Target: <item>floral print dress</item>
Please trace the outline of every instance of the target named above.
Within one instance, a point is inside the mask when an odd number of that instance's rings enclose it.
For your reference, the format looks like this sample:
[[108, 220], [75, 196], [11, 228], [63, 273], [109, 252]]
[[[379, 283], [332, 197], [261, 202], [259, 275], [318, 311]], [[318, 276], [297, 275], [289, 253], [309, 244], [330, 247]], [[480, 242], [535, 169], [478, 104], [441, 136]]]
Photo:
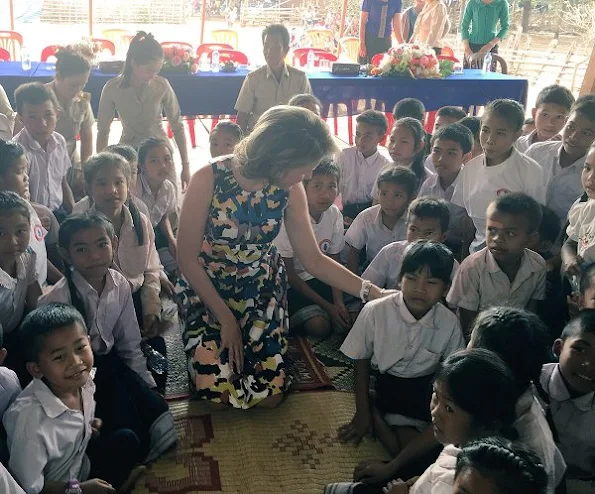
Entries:
[[177, 283], [176, 294], [184, 324], [183, 338], [191, 381], [199, 398], [244, 409], [250, 408], [266, 398], [286, 391], [291, 381], [286, 362], [288, 319], [286, 295], [287, 277], [282, 259], [272, 242], [279, 232], [288, 200], [288, 191], [270, 184], [255, 192], [244, 191], [234, 178], [231, 166], [231, 158], [227, 156], [211, 161], [214, 177], [214, 190], [199, 260], [217, 291], [235, 316], [242, 334], [244, 345], [244, 368], [241, 375], [236, 375], [229, 365], [227, 348], [220, 353], [220, 324], [205, 306], [183, 277]]

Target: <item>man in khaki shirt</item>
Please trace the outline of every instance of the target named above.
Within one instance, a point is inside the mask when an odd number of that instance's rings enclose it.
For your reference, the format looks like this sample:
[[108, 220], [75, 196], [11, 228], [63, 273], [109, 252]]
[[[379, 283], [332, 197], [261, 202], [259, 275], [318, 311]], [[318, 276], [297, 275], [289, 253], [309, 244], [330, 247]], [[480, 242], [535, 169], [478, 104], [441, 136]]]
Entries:
[[285, 59], [288, 53], [290, 37], [287, 28], [280, 24], [266, 26], [262, 33], [263, 51], [266, 62], [265, 66], [248, 74], [244, 82], [235, 105], [237, 112], [237, 122], [244, 132], [251, 130], [258, 119], [265, 111], [274, 106], [281, 104], [287, 104], [291, 97], [300, 94], [312, 92], [311, 87], [306, 75], [303, 71], [285, 65]]

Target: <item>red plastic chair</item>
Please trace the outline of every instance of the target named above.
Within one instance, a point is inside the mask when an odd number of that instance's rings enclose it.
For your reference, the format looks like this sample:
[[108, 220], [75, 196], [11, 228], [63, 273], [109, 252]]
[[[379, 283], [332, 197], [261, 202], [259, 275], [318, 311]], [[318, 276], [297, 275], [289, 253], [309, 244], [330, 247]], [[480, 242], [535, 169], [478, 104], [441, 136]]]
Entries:
[[8, 50], [4, 49], [5, 48], [0, 48], [0, 61], [11, 61], [11, 56]]
[[223, 43], [203, 43], [197, 48], [196, 53], [197, 57], [200, 59], [203, 54], [208, 54], [212, 51], [216, 49], [220, 51], [223, 50], [234, 50], [233, 46]]
[[164, 41], [166, 42], [161, 42], [160, 44], [163, 48], [172, 47], [188, 49], [192, 52], [194, 51], [194, 47], [189, 43], [185, 42], [171, 41]]
[[446, 46], [441, 49], [441, 56], [449, 57], [453, 57], [453, 59], [455, 55], [453, 49], [449, 47]]
[[109, 51], [113, 57], [116, 53], [116, 48], [114, 43], [111, 41], [106, 39], [98, 38], [91, 38], [91, 42], [96, 45], [100, 47], [101, 51]]
[[20, 52], [23, 46], [23, 36], [19, 33], [15, 31], [8, 31], [0, 31], [0, 47], [9, 52], [12, 60], [18, 60], [20, 56]]
[[[223, 63], [230, 61], [239, 64], [243, 64], [248, 65], [248, 58], [243, 52], [235, 50], [221, 49], [223, 50], [219, 50], [220, 62]], [[212, 55], [213, 51], [209, 52], [207, 56], [210, 62], [212, 59]]]
[[371, 65], [378, 67], [384, 57], [385, 53], [380, 53], [375, 55], [374, 55], [371, 60]]
[[57, 45], [51, 45], [44, 48], [41, 53], [41, 62], [46, 62], [50, 57], [54, 56], [61, 46]]
[[[315, 67], [319, 65], [320, 60], [328, 60], [331, 62], [336, 62], [337, 58], [334, 54], [327, 52], [317, 52], [319, 53], [314, 53], [314, 57], [315, 61], [314, 63]], [[303, 66], [307, 64], [307, 59], [310, 53], [306, 53], [300, 56], [300, 65]]]
[[452, 56], [439, 55], [437, 58], [439, 60], [448, 60], [454, 62], [452, 63], [456, 63], [460, 62], [460, 60]]

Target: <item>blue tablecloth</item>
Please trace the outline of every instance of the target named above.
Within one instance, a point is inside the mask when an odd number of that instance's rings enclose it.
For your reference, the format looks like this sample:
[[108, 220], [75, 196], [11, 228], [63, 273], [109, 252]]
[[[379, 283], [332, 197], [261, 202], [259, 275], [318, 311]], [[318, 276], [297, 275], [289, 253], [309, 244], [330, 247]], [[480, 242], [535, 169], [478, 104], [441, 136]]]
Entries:
[[[466, 70], [464, 74], [453, 75], [445, 79], [417, 79], [352, 76], [334, 76], [328, 73], [313, 73], [308, 76], [315, 94], [323, 103], [325, 116], [329, 107], [338, 104], [340, 114], [357, 113], [365, 107], [371, 106], [381, 110], [391, 111], [396, 102], [407, 97], [419, 98], [430, 112], [448, 104], [464, 107], [483, 106], [489, 101], [500, 98], [511, 98], [525, 105], [527, 100], [528, 82], [526, 78], [493, 73], [485, 74], [478, 70]], [[235, 114], [234, 105], [247, 71], [241, 70], [234, 73], [201, 73], [196, 75], [166, 74], [177, 96], [184, 115], [218, 115]], [[13, 62], [0, 63], [0, 81], [12, 102], [14, 90], [22, 83], [34, 81], [47, 82], [54, 76], [52, 64], [34, 62], [32, 71], [23, 72], [19, 63]], [[97, 111], [101, 91], [104, 85], [113, 75], [93, 71], [85, 90], [92, 94], [92, 107]]]

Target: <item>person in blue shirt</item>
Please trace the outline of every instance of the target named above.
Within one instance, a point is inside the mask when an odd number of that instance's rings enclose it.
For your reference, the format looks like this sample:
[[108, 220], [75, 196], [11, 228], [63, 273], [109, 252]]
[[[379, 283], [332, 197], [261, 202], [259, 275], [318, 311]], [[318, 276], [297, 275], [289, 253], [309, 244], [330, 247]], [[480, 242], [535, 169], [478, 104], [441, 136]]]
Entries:
[[403, 11], [402, 16], [402, 33], [404, 42], [408, 43], [411, 41], [415, 26], [416, 21], [418, 16], [421, 12], [425, 4], [425, 0], [415, 0], [415, 4], [409, 7]]
[[360, 17], [359, 36], [360, 40], [359, 51], [359, 59], [360, 63], [365, 64], [369, 63], [374, 55], [388, 51], [392, 44], [391, 37], [392, 32], [400, 45], [404, 42], [402, 33], [401, 18], [401, 0], [363, 0], [361, 10]]

